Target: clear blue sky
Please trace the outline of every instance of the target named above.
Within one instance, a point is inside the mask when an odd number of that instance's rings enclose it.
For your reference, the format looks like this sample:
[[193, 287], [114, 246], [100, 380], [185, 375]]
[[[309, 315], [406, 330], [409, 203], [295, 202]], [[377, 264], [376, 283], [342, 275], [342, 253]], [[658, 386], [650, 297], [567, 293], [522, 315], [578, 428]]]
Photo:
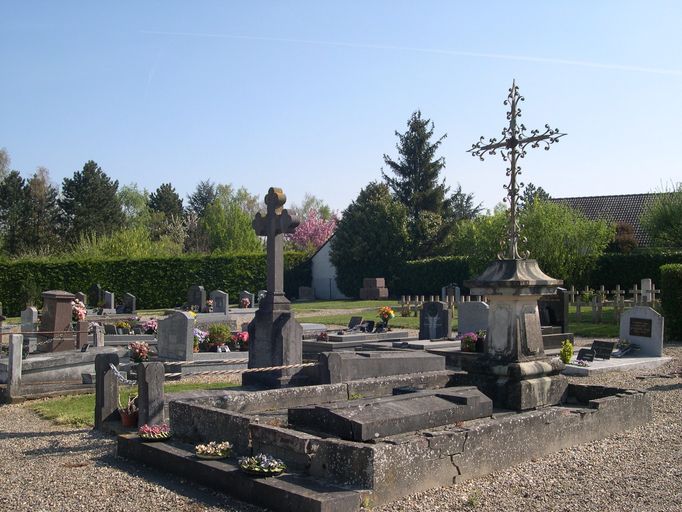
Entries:
[[270, 186], [281, 186], [293, 202], [309, 192], [341, 211], [369, 181], [380, 179], [384, 152], [396, 156], [394, 130], [404, 131], [407, 119], [416, 108], [435, 122], [437, 134], [448, 132], [441, 153], [446, 159], [446, 183], [459, 184], [490, 208], [503, 198], [504, 164], [499, 158], [480, 162], [465, 152], [480, 136], [498, 136], [506, 121], [503, 101], [514, 77], [526, 98], [522, 120], [529, 129], [549, 124], [569, 134], [548, 152], [533, 149], [522, 162], [525, 179], [543, 187], [555, 197], [649, 192], [682, 178], [679, 136], [682, 110], [682, 1], [473, 2], [469, 1], [282, 1], [113, 2], [4, 0], [0, 6], [0, 146], [8, 149], [13, 167], [28, 176], [39, 166], [46, 166], [57, 184], [92, 159], [121, 184], [135, 183], [152, 191], [162, 182], [171, 182], [184, 198], [202, 178], [244, 187], [262, 197]]

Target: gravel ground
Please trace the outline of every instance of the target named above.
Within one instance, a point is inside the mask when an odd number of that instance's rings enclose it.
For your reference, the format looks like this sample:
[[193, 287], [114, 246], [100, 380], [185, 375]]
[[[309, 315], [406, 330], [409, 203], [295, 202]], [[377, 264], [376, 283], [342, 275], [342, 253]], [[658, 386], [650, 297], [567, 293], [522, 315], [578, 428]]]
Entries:
[[[654, 420], [648, 425], [601, 440], [577, 446], [476, 480], [412, 495], [375, 509], [379, 511], [576, 511], [682, 511], [682, 345], [666, 347], [665, 354], [675, 357], [668, 365], [659, 369], [625, 373], [611, 373], [589, 378], [574, 378], [576, 382], [602, 384], [650, 390], [654, 399]], [[33, 511], [62, 510], [97, 511], [255, 511], [260, 510], [180, 479], [130, 463], [116, 457], [114, 439], [86, 429], [66, 428], [41, 419], [23, 405], [0, 406], [0, 467], [3, 483], [0, 499], [0, 510]]]

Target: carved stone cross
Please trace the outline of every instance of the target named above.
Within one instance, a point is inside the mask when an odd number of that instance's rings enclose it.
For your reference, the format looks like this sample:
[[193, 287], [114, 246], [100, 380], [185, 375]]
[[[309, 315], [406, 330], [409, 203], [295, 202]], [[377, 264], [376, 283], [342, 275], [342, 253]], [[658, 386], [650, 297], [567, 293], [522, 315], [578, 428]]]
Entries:
[[264, 301], [268, 304], [289, 304], [284, 296], [283, 283], [284, 268], [283, 263], [283, 234], [292, 233], [299, 224], [299, 220], [297, 216], [289, 214], [287, 210], [282, 208], [286, 201], [286, 196], [280, 188], [271, 187], [264, 200], [267, 206], [267, 212], [264, 217], [260, 212], [255, 215], [252, 225], [257, 235], [267, 237], [267, 295]]

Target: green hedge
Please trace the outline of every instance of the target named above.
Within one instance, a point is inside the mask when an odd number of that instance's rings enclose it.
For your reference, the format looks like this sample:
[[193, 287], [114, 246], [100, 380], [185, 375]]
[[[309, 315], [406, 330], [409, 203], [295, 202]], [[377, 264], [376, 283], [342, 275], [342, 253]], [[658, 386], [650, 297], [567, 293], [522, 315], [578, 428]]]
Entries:
[[452, 256], [450, 257], [439, 257], [409, 261], [404, 264], [399, 273], [392, 282], [390, 291], [393, 296], [420, 294], [421, 295], [440, 294], [441, 288], [451, 283], [456, 283], [461, 287], [464, 280], [470, 277], [469, 263], [466, 257]]
[[[682, 252], [663, 251], [663, 252], [620, 254], [606, 254], [600, 257], [590, 277], [589, 285], [594, 288], [604, 285], [608, 289], [613, 289], [618, 284], [624, 289], [629, 289], [634, 284], [639, 284], [642, 278], [651, 278], [656, 286], [660, 286], [661, 278], [660, 269], [661, 265], [672, 263], [682, 263]], [[579, 283], [583, 285], [587, 283]]]
[[[3, 305], [5, 315], [16, 316], [32, 298], [39, 305], [41, 291], [53, 289], [87, 293], [90, 286], [99, 283], [103, 288], [114, 292], [120, 299], [123, 293], [129, 292], [136, 296], [138, 308], [151, 309], [171, 307], [184, 304], [189, 286], [196, 284], [203, 285], [207, 292], [216, 289], [224, 289], [233, 299], [242, 290], [256, 291], [266, 287], [266, 255], [262, 253], [221, 256], [192, 255], [169, 258], [119, 259], [80, 261], [19, 260], [8, 262], [0, 262], [0, 301]], [[285, 258], [285, 290], [288, 296], [296, 296], [299, 285], [309, 285], [312, 279], [310, 258], [304, 253], [286, 253]]]
[[661, 285], [662, 292], [661, 296], [663, 312], [665, 319], [666, 338], [670, 340], [682, 341], [682, 264], [667, 264], [660, 267]]

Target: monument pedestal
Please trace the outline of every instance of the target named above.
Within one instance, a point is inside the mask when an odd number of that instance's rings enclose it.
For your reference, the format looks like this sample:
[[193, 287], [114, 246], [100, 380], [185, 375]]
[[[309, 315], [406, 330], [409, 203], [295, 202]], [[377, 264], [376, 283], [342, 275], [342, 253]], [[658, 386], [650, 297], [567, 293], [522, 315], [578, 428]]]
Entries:
[[476, 385], [493, 399], [495, 406], [521, 411], [560, 403], [565, 397], [568, 384], [566, 378], [560, 375], [565, 365], [557, 358], [551, 359], [545, 355], [537, 301], [542, 295], [553, 293], [562, 282], [545, 275], [539, 268], [536, 260], [501, 260], [493, 263], [476, 279], [467, 283], [473, 295], [486, 295], [490, 300], [489, 327], [485, 343], [485, 355], [477, 360], [464, 360], [462, 366], [469, 374], [467, 382]]

